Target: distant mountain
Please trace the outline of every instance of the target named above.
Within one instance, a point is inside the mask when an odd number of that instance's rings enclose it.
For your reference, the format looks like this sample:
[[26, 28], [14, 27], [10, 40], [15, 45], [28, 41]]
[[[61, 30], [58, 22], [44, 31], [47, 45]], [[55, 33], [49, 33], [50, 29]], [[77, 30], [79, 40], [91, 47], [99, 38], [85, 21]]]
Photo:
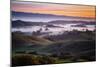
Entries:
[[50, 24], [46, 25], [46, 27], [53, 28], [61, 28], [63, 27], [52, 25], [54, 24]]
[[41, 26], [45, 25], [47, 27], [59, 27], [61, 26], [56, 26], [53, 24], [76, 24], [78, 25], [73, 25], [71, 26], [78, 27], [85, 27], [85, 25], [96, 25], [96, 22], [94, 21], [95, 22], [91, 21], [92, 22], [84, 21], [68, 21], [62, 20], [58, 20], [47, 22], [34, 22], [26, 21], [18, 20], [14, 20], [16, 21], [12, 21], [12, 25], [13, 29], [15, 26], [16, 28], [20, 27], [33, 26]]
[[[31, 13], [19, 12], [12, 11], [12, 15], [15, 16], [23, 16], [36, 17], [58, 17], [58, 15], [46, 14], [35, 13]], [[62, 17], [67, 17], [65, 16], [59, 16]], [[70, 16], [69, 15], [69, 17], [70, 17]]]
[[32, 23], [28, 23], [20, 20], [15, 20], [17, 21], [12, 21], [12, 27], [20, 27], [27, 26], [30, 25], [28, 26], [32, 25]]
[[79, 23], [86, 25], [95, 25], [96, 24], [95, 21], [72, 21], [60, 20], [54, 20], [56, 21], [51, 21], [48, 23], [55, 24], [69, 24], [73, 23], [71, 24], [76, 23], [74, 24]]
[[39, 22], [34, 22], [26, 21], [18, 20], [14, 20], [16, 21], [12, 21], [12, 27], [22, 27], [29, 26], [33, 26], [36, 25], [34, 26], [43, 25], [47, 23]]
[[87, 27], [85, 25], [79, 24], [81, 25], [77, 24], [79, 25], [71, 25], [71, 27]]
[[12, 11], [12, 19], [15, 20], [15, 19], [18, 20], [28, 21], [32, 21], [35, 22], [33, 21], [40, 22], [47, 22], [57, 20], [94, 20], [90, 18], [80, 17], [67, 16], [59, 15], [45, 14], [36, 13], [32, 13], [18, 12]]

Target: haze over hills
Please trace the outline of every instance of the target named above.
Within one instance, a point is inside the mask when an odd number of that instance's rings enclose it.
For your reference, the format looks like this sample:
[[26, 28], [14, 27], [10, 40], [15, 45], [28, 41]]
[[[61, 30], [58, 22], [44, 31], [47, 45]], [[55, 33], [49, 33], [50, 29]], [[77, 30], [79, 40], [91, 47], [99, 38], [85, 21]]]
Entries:
[[46, 23], [44, 22], [34, 22], [26, 21], [18, 20], [14, 20], [16, 21], [12, 21], [12, 27], [18, 27], [31, 26], [41, 26], [45, 25], [49, 26], [47, 25], [51, 26], [49, 25], [53, 26], [53, 24], [73, 24], [86, 25], [96, 25], [95, 21], [71, 21], [59, 20], [51, 21]]
[[77, 17], [69, 16], [57, 15], [47, 14], [33, 13], [17, 12], [13, 11], [12, 12], [12, 20], [22, 20], [26, 21], [39, 22], [45, 22], [54, 21], [59, 19], [60, 20], [64, 20], [71, 21], [69, 20], [73, 21], [77, 20], [77, 21], [81, 20], [88, 21], [95, 21], [95, 19], [82, 17]]

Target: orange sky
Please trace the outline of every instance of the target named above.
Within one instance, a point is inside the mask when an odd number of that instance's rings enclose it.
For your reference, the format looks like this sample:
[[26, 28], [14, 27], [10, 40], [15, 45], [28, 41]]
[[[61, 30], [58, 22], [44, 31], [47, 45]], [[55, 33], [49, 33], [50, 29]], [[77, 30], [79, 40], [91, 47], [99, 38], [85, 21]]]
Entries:
[[66, 4], [67, 5], [62, 4], [64, 5], [58, 4], [52, 4], [48, 3], [50, 4], [46, 3], [38, 3], [34, 2], [36, 3], [32, 2], [19, 2], [13, 1], [11, 5], [12, 11], [25, 12], [32, 13], [36, 13], [51, 14], [57, 15], [72, 16], [87, 17], [91, 18], [95, 18], [95, 6], [91, 6], [81, 5], [72, 5]]

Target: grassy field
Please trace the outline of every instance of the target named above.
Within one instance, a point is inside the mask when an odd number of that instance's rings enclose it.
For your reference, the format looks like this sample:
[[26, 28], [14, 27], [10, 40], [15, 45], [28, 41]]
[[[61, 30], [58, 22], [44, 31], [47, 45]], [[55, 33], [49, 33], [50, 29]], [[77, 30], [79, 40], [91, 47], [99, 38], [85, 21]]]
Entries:
[[12, 33], [12, 65], [15, 66], [19, 66], [34, 65], [51, 64], [67, 63], [82, 62], [94, 61], [96, 60], [95, 57], [95, 31], [87, 31], [83, 32], [77, 31], [73, 31], [71, 32], [65, 32], [64, 34], [60, 35], [53, 36], [39, 37], [33, 35], [31, 36], [25, 35], [22, 33], [15, 33], [17, 32]]

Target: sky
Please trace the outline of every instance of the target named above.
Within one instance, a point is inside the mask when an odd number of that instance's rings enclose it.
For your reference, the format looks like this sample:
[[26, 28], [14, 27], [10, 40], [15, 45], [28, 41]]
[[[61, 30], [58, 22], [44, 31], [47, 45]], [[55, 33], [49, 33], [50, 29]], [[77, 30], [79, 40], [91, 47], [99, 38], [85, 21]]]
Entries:
[[12, 1], [11, 6], [11, 10], [14, 11], [21, 12], [34, 13], [49, 14], [57, 15], [70, 16], [86, 17], [91, 18], [95, 18], [96, 17], [95, 14], [95, 6], [93, 5], [78, 5], [64, 4], [56, 4], [46, 3], [32, 2], [28, 2], [16, 1]]

